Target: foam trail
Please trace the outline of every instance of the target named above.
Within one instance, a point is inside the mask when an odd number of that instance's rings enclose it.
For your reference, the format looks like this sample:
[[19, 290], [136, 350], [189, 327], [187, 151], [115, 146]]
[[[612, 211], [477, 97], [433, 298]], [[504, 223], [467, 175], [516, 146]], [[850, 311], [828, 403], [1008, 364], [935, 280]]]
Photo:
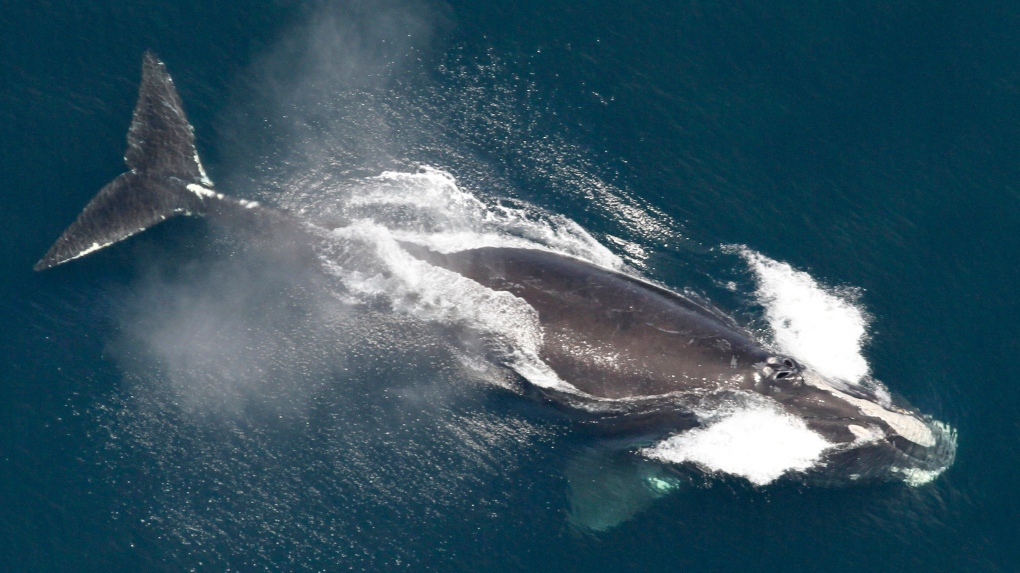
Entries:
[[806, 272], [794, 270], [789, 264], [776, 261], [745, 247], [739, 247], [737, 252], [745, 259], [755, 273], [758, 285], [756, 295], [765, 312], [773, 334], [773, 341], [782, 351], [795, 357], [825, 377], [837, 379], [856, 385], [867, 379], [871, 368], [861, 352], [867, 338], [868, 317], [849, 297], [825, 288]]

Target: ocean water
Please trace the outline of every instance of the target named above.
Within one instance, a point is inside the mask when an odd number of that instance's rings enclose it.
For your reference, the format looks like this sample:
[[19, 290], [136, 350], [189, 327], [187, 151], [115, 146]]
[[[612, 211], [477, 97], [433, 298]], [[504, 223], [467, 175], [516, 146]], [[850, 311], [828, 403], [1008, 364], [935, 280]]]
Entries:
[[[729, 3], [413, 2], [9, 2], [0, 5], [0, 135], [3, 346], [0, 429], [0, 562], [4, 571], [622, 571], [1015, 571], [1020, 569], [1020, 410], [1013, 364], [1020, 353], [1017, 256], [1020, 252], [1020, 8], [1011, 3], [733, 2]], [[711, 301], [763, 340], [831, 376], [884, 387], [956, 431], [957, 459], [943, 474], [905, 483], [821, 489], [774, 477], [812, 461], [821, 447], [790, 421], [758, 411], [731, 416], [704, 432], [656, 445], [658, 456], [698, 464], [707, 474], [680, 487], [664, 481], [660, 497], [617, 527], [587, 532], [571, 523], [570, 478], [599, 438], [516, 391], [521, 376], [540, 386], [557, 384], [534, 354], [541, 333], [528, 306], [410, 259], [396, 241], [413, 241], [446, 252], [484, 244], [528, 246], [574, 255]], [[203, 161], [220, 190], [320, 219], [354, 221], [334, 233], [337, 255], [310, 269], [202, 220], [175, 220], [85, 259], [39, 274], [30, 268], [99, 188], [122, 171], [124, 143], [145, 48], [164, 58], [195, 128]]]

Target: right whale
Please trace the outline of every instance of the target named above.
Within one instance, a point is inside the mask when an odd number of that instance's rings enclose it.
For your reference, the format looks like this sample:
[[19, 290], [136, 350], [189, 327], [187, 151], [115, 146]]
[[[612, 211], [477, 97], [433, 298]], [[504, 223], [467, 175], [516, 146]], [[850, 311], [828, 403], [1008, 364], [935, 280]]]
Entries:
[[[885, 390], [829, 379], [800, 364], [796, 358], [773, 352], [724, 314], [709, 305], [637, 278], [565, 255], [538, 249], [486, 247], [441, 254], [417, 244], [399, 243], [411, 256], [466, 277], [491, 290], [508, 292], [526, 302], [536, 312], [542, 333], [539, 357], [546, 368], [542, 382], [522, 371], [529, 391], [610, 438], [566, 468], [572, 491], [571, 522], [592, 530], [607, 529], [634, 514], [681, 482], [676, 466], [692, 467], [708, 473], [719, 470], [691, 452], [686, 437], [725, 434], [739, 421], [745, 439], [762, 425], [780, 420], [792, 441], [767, 445], [763, 455], [781, 458], [770, 473], [748, 478], [759, 485], [780, 477], [824, 485], [900, 480], [915, 486], [932, 480], [953, 464], [956, 448], [955, 431], [903, 404], [895, 404]], [[101, 190], [35, 266], [38, 271], [90, 254], [176, 215], [199, 215], [218, 219], [270, 240], [302, 244], [314, 255], [302, 260], [320, 265], [329, 229], [285, 211], [218, 193], [203, 169], [194, 146], [194, 134], [163, 62], [146, 52], [139, 98], [128, 136], [126, 160], [130, 169]], [[734, 441], [704, 441], [714, 448], [728, 448]]]

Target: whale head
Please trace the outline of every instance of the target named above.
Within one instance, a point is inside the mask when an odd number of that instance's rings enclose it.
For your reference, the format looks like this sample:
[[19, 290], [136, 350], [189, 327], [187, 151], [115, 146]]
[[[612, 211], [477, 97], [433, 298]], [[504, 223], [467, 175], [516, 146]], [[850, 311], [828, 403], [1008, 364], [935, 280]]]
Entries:
[[789, 412], [802, 419], [805, 425], [833, 445], [826, 451], [817, 470], [808, 473], [812, 481], [838, 482], [900, 480], [912, 485], [921, 485], [932, 480], [946, 470], [954, 461], [956, 449], [956, 433], [950, 427], [904, 404], [896, 404], [880, 384], [873, 387], [828, 378], [788, 357], [777, 355], [758, 367], [761, 373], [758, 390], [780, 404]]

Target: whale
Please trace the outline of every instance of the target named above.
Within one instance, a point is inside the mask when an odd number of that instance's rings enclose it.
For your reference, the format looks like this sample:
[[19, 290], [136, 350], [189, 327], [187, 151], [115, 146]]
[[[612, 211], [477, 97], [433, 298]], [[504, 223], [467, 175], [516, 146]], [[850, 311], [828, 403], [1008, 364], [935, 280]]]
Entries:
[[[604, 530], [630, 517], [679, 482], [683, 471], [713, 472], [697, 462], [670, 460], [661, 446], [676, 437], [709, 430], [729, 413], [758, 407], [790, 421], [823, 444], [813, 462], [784, 471], [783, 478], [809, 484], [840, 485], [884, 481], [929, 482], [951, 465], [955, 455], [955, 433], [948, 427], [874, 387], [827, 378], [788, 354], [777, 352], [708, 301], [671, 290], [637, 276], [552, 251], [534, 248], [482, 247], [444, 253], [403, 241], [399, 246], [423, 262], [451, 271], [494, 291], [506, 292], [526, 302], [536, 312], [543, 336], [538, 357], [562, 384], [528, 385], [528, 393], [579, 420], [583, 426], [614, 437], [609, 446], [587, 454], [566, 469], [573, 490], [571, 520], [592, 530]], [[88, 255], [177, 216], [203, 216], [314, 251], [326, 236], [329, 226], [268, 205], [222, 193], [209, 178], [196, 152], [195, 133], [165, 64], [152, 51], [144, 53], [139, 94], [127, 136], [126, 171], [101, 189], [33, 267], [39, 272]]]

